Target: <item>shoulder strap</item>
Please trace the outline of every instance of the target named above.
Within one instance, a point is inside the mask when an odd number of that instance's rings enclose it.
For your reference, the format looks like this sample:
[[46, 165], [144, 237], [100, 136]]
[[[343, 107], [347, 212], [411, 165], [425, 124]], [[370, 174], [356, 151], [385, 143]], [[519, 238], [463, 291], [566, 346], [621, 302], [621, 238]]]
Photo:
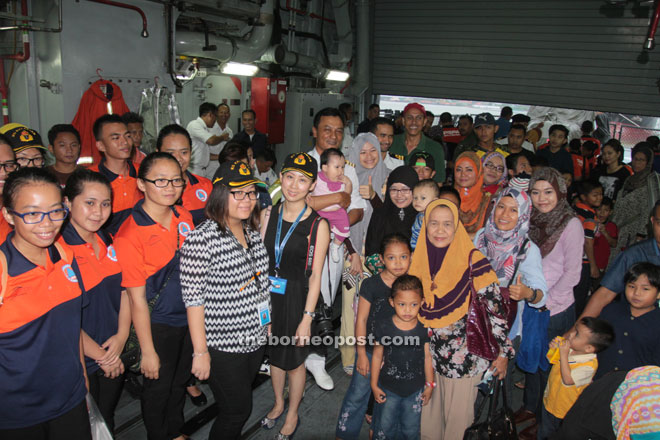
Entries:
[[3, 251], [0, 250], [0, 267], [2, 271], [1, 281], [0, 296], [0, 307], [3, 303], [3, 300], [7, 289], [8, 279], [8, 266], [6, 257]]
[[314, 258], [315, 249], [318, 227], [321, 217], [317, 215], [317, 217], [313, 221], [312, 225], [310, 229], [310, 234], [308, 240], [307, 256], [306, 261], [305, 271], [305, 275], [308, 279], [311, 275]]
[[[522, 260], [518, 258], [516, 258], [512, 279], [510, 280], [509, 285], [510, 286], [515, 283], [517, 274], [519, 267], [520, 264]], [[517, 257], [521, 255], [523, 252], [529, 241], [529, 238], [525, 238], [517, 255]]]

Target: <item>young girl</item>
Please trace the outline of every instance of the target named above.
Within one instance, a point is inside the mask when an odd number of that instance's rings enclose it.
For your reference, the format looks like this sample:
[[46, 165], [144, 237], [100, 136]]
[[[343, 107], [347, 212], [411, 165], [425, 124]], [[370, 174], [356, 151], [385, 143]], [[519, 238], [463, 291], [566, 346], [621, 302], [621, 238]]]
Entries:
[[358, 309], [355, 327], [355, 336], [357, 341], [357, 358], [352, 379], [343, 401], [336, 429], [336, 437], [345, 440], [358, 438], [371, 393], [370, 380], [370, 366], [373, 348], [372, 343], [375, 324], [384, 319], [390, 319], [394, 312], [389, 303], [391, 287], [396, 278], [407, 273], [410, 262], [411, 250], [409, 242], [405, 236], [397, 233], [386, 235], [381, 245], [380, 256], [385, 266], [384, 270], [379, 274], [364, 280], [360, 288]]
[[121, 286], [122, 276], [110, 235], [101, 229], [112, 213], [111, 187], [109, 181], [101, 174], [83, 168], [75, 171], [68, 179], [65, 191], [65, 203], [70, 212], [70, 221], [62, 229], [62, 239], [72, 248], [81, 273], [83, 285], [90, 303], [88, 307], [84, 308], [82, 317], [83, 345], [91, 393], [111, 433], [114, 427], [114, 412], [120, 397], [124, 378], [123, 374], [125, 367], [119, 357], [124, 347], [129, 333], [131, 320], [128, 296]]
[[[352, 190], [352, 185], [350, 179], [344, 175], [344, 170], [346, 162], [343, 155], [339, 149], [331, 148], [322, 153], [320, 157], [321, 166], [321, 170], [318, 174], [318, 178], [317, 183], [312, 193], [315, 196], [344, 192], [351, 194]], [[332, 258], [334, 262], [339, 262], [339, 250], [343, 242], [349, 235], [350, 224], [346, 210], [338, 205], [333, 205], [318, 211], [318, 214], [329, 221], [331, 230], [334, 234], [334, 238], [331, 243], [330, 252]]]
[[389, 302], [394, 309], [394, 315], [390, 318], [379, 321], [375, 327], [374, 334], [377, 344], [374, 348], [371, 365], [371, 386], [376, 403], [374, 414], [374, 438], [378, 440], [383, 439], [419, 439], [422, 406], [428, 404], [433, 389], [436, 385], [433, 381], [433, 369], [428, 332], [418, 320], [418, 314], [423, 298], [423, 288], [420, 279], [411, 275], [402, 275], [394, 281]]
[[[149, 438], [160, 439], [183, 439], [180, 430], [184, 424], [183, 413], [185, 387], [190, 377], [193, 352], [187, 325], [186, 311], [182, 298], [179, 267], [179, 248], [193, 227], [192, 215], [185, 208], [173, 206], [181, 196], [185, 182], [179, 164], [174, 157], [166, 153], [157, 152], [149, 154], [140, 165], [137, 184], [145, 196], [133, 208], [117, 234], [114, 244], [122, 271], [122, 286], [127, 289], [131, 303], [131, 315], [141, 350], [141, 370], [145, 377], [142, 398], [142, 414]], [[208, 353], [195, 353], [194, 356], [204, 356]]]
[[0, 407], [0, 438], [14, 440], [38, 438], [59, 439], [92, 439], [85, 397], [86, 389], [82, 356], [81, 331], [82, 307], [87, 295], [82, 295], [79, 284], [80, 276], [71, 249], [55, 240], [68, 211], [62, 202], [61, 189], [56, 178], [45, 170], [29, 167], [14, 172], [7, 178], [3, 190], [3, 216], [14, 228], [0, 248], [2, 290], [0, 295], [0, 394], [5, 404]]

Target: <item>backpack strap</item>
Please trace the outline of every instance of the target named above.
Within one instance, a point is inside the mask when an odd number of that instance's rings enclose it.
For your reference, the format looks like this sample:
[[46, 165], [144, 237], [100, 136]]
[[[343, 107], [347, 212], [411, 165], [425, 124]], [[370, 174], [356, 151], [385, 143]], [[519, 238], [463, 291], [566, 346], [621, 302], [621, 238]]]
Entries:
[[305, 274], [308, 279], [311, 276], [315, 250], [318, 228], [321, 217], [317, 215], [317, 217], [313, 221], [312, 225], [310, 229], [310, 234], [308, 240], [307, 257], [306, 259]]

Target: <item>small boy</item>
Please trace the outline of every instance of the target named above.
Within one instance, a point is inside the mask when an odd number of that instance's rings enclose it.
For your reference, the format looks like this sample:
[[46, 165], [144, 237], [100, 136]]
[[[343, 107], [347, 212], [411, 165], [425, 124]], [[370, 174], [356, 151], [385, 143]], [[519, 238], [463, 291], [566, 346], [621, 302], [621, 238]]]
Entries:
[[571, 155], [565, 147], [568, 139], [569, 130], [563, 125], [559, 124], [551, 125], [549, 132], [549, 143], [548, 147], [542, 149], [537, 152], [537, 156], [546, 159], [548, 162], [550, 167], [557, 169], [560, 173], [569, 173], [573, 176], [573, 161]]
[[420, 279], [411, 275], [401, 275], [393, 282], [389, 303], [394, 308], [394, 315], [390, 318], [376, 322], [374, 334], [377, 342], [373, 350], [371, 366], [371, 387], [376, 404], [374, 411], [373, 430], [375, 440], [386, 439], [419, 439], [422, 406], [428, 404], [435, 384], [428, 332], [418, 320], [418, 314], [423, 298], [423, 288]]
[[272, 168], [276, 163], [275, 153], [272, 150], [267, 148], [258, 152], [255, 157], [255, 167], [254, 171], [255, 177], [265, 183], [269, 186], [273, 184], [277, 179], [277, 175]]
[[[324, 151], [320, 156], [321, 170], [318, 174], [318, 178], [314, 189], [311, 195], [315, 196], [345, 192], [351, 195], [352, 187], [351, 181], [344, 175], [345, 161], [344, 156], [340, 150], [335, 148], [331, 148]], [[318, 211], [319, 215], [328, 220], [334, 237], [330, 244], [330, 254], [332, 259], [335, 263], [340, 261], [340, 256], [339, 252], [344, 240], [349, 236], [350, 226], [347, 211], [339, 205], [332, 205]]]
[[599, 365], [596, 354], [603, 351], [611, 345], [615, 337], [614, 330], [608, 322], [591, 317], [584, 317], [576, 324], [575, 328], [566, 339], [556, 337], [549, 346], [558, 350], [559, 354], [559, 362], [555, 361], [550, 372], [544, 394], [541, 424], [538, 439], [543, 440], [548, 439], [559, 427], [561, 422], [582, 392], [591, 382]]
[[594, 240], [594, 251], [596, 262], [602, 276], [608, 264], [612, 247], [617, 247], [618, 229], [614, 222], [608, 221], [613, 209], [613, 201], [607, 197], [603, 197], [600, 207], [596, 211], [597, 231]]
[[440, 190], [436, 182], [429, 178], [419, 181], [413, 188], [413, 207], [418, 213], [414, 223], [412, 227], [411, 244], [412, 249], [415, 249], [418, 237], [421, 229], [425, 211], [428, 204], [440, 197]]
[[598, 355], [599, 368], [595, 380], [611, 370], [626, 371], [642, 366], [651, 365], [660, 365], [660, 345], [657, 340], [660, 333], [660, 310], [657, 303], [660, 298], [660, 267], [648, 262], [641, 262], [632, 266], [624, 276], [625, 288], [625, 294], [622, 300], [612, 302], [603, 309], [599, 318], [607, 320], [613, 325], [616, 338], [613, 345]]
[[409, 160], [409, 165], [413, 167], [417, 173], [420, 181], [427, 179], [431, 179], [436, 175], [435, 166], [435, 161], [434, 157], [430, 154], [426, 152], [419, 151], [410, 155]]
[[596, 279], [600, 277], [600, 271], [597, 266], [594, 251], [594, 239], [597, 232], [596, 209], [600, 206], [603, 196], [603, 188], [599, 182], [590, 180], [579, 182], [578, 188], [579, 200], [574, 207], [575, 211], [583, 225], [585, 238], [582, 271], [580, 282], [574, 287], [575, 307], [576, 316], [580, 316], [585, 307], [591, 284], [591, 278]]
[[509, 186], [522, 191], [528, 191], [529, 183], [533, 170], [532, 169], [532, 164], [526, 155], [519, 153], [515, 153], [506, 157], [506, 163], [508, 170]]
[[58, 180], [62, 188], [65, 187], [67, 179], [77, 169], [82, 167], [77, 164], [81, 150], [80, 135], [77, 129], [71, 124], [56, 124], [49, 130], [48, 135], [49, 144], [48, 149], [55, 157], [55, 163], [47, 168]]

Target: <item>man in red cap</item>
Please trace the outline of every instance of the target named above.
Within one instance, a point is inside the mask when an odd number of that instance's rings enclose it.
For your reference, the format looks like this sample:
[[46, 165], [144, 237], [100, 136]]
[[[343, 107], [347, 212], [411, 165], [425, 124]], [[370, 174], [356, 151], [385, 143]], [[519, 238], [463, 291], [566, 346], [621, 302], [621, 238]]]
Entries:
[[426, 112], [424, 107], [418, 103], [410, 103], [404, 108], [403, 113], [404, 133], [395, 136], [390, 150], [390, 154], [402, 155], [407, 164], [410, 155], [417, 152], [426, 152], [432, 155], [435, 161], [437, 171], [434, 177], [435, 182], [445, 182], [445, 160], [443, 147], [438, 143], [423, 134], [423, 129], [426, 117]]

